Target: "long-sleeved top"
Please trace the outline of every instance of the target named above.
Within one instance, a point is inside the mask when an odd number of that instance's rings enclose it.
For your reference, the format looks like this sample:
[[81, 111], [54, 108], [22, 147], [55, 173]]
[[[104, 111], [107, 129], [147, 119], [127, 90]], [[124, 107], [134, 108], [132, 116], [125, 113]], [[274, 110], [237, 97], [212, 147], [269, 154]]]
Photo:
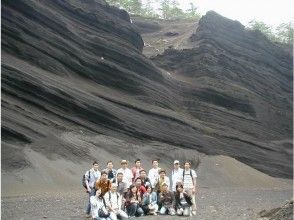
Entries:
[[140, 203], [142, 202], [141, 199], [140, 195], [139, 197], [138, 194], [134, 195], [130, 193], [129, 192], [126, 196], [126, 200], [125, 204], [126, 206], [127, 207], [132, 204], [137, 202]]
[[107, 179], [105, 180], [99, 179], [101, 180], [97, 180], [95, 184], [95, 189], [98, 190], [96, 189], [101, 188], [101, 193], [103, 196], [106, 192], [110, 191], [112, 185], [111, 181]]
[[155, 192], [153, 192], [150, 194], [146, 192], [143, 196], [143, 200], [142, 205], [147, 205], [151, 204], [153, 205], [157, 203], [157, 193]]
[[173, 193], [171, 191], [167, 191], [165, 192], [161, 192], [159, 195], [159, 201], [162, 205], [163, 206], [170, 208], [168, 207], [174, 207], [175, 201]]
[[190, 206], [192, 206], [192, 200], [191, 195], [190, 197], [187, 193], [183, 192], [184, 193], [175, 193], [175, 207], [178, 209]]
[[94, 168], [91, 168], [90, 170], [85, 173], [85, 179], [86, 181], [89, 180], [88, 183], [90, 188], [94, 188], [94, 185], [96, 181], [100, 179], [101, 175], [101, 172], [99, 170], [95, 171]]
[[142, 181], [142, 185], [144, 185], [146, 189], [146, 186], [150, 185], [151, 187], [151, 182], [149, 178], [147, 177], [144, 178], [144, 179], [140, 177], [141, 181]]
[[128, 190], [127, 185], [124, 181], [120, 182], [116, 182], [117, 186], [117, 191], [120, 195], [124, 195], [127, 191]]
[[128, 168], [125, 169], [121, 168], [117, 170], [117, 174], [119, 173], [123, 173], [123, 183], [124, 181], [127, 185], [127, 187], [128, 189], [131, 184], [132, 184], [132, 180], [133, 176], [132, 171]]
[[171, 178], [172, 182], [172, 191], [175, 192], [176, 190], [176, 185], [178, 182], [182, 182], [183, 180], [183, 170], [184, 169], [180, 168], [177, 170], [172, 170], [172, 174]]
[[90, 198], [91, 210], [92, 218], [95, 219], [99, 217], [98, 212], [99, 209], [101, 208], [105, 209], [106, 212], [106, 208], [105, 206], [102, 198], [98, 198], [97, 196], [91, 196]]
[[104, 196], [105, 201], [107, 206], [113, 208], [111, 209], [115, 209], [120, 210], [122, 205], [122, 198], [119, 194], [118, 192], [114, 192], [108, 191], [110, 192], [107, 192]]
[[163, 177], [165, 178], [160, 178], [159, 176], [159, 178], [156, 182], [155, 186], [155, 190], [161, 192], [162, 190], [162, 184], [165, 183], [167, 184], [169, 190], [170, 186], [170, 182], [169, 177], [165, 176]]
[[157, 169], [153, 168], [149, 170], [148, 175], [148, 177], [150, 180], [152, 188], [154, 188], [156, 183], [156, 181], [159, 177], [159, 170], [162, 169], [158, 167]]

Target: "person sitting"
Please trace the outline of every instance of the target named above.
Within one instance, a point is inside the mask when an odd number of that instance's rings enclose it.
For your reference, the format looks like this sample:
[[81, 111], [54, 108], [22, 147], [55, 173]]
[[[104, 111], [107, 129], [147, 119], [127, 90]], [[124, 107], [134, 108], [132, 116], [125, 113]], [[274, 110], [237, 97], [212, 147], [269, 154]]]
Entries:
[[127, 194], [126, 195], [126, 204], [125, 202], [127, 212], [129, 217], [135, 216], [138, 217], [144, 215], [144, 212], [142, 208], [141, 207], [141, 198], [140, 193], [135, 185], [131, 185], [129, 190]]
[[152, 188], [151, 185], [149, 185], [146, 187], [146, 191], [144, 195], [143, 196], [142, 209], [143, 209], [145, 214], [147, 215], [148, 214], [153, 215], [157, 215], [158, 208], [157, 201], [157, 194], [156, 192], [152, 192]]
[[111, 184], [111, 182], [108, 178], [107, 173], [104, 171], [101, 172], [101, 177], [100, 179], [96, 181], [95, 185], [95, 189], [101, 188], [102, 197], [103, 196], [105, 196], [103, 195], [111, 189], [112, 182]]
[[90, 197], [90, 199], [92, 218], [94, 220], [111, 220], [109, 216], [110, 216], [110, 214], [107, 208], [104, 198], [103, 199], [101, 188], [98, 187], [95, 195]]
[[139, 179], [140, 178], [142, 182], [142, 185], [146, 186], [145, 187], [145, 189], [147, 185], [151, 185], [151, 182], [149, 178], [148, 178], [145, 170], [141, 170], [140, 173]]
[[139, 176], [135, 181], [135, 186], [137, 187], [139, 194], [140, 192], [140, 197], [142, 198], [144, 193], [146, 192], [146, 189], [144, 185], [142, 185], [142, 182]]
[[182, 216], [190, 216], [190, 209], [192, 205], [192, 197], [190, 196], [185, 192], [184, 191], [183, 186], [182, 184], [178, 184], [177, 186], [176, 184], [175, 202], [175, 204], [177, 215]]
[[159, 201], [161, 204], [160, 214], [162, 215], [166, 214], [175, 215], [174, 205], [175, 201], [173, 193], [168, 189], [168, 184], [164, 182], [162, 185], [162, 190], [159, 195]]
[[116, 184], [112, 184], [111, 191], [107, 192], [104, 196], [104, 198], [106, 202], [106, 204], [110, 211], [110, 216], [111, 220], [124, 219], [128, 218], [128, 215], [121, 209], [122, 207], [122, 197], [117, 191], [117, 186]]

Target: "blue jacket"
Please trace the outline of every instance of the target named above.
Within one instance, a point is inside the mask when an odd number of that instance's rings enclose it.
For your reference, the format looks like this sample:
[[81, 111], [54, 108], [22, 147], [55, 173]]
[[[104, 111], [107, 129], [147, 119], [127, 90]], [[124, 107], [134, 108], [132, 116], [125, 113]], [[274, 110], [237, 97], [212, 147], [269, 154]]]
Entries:
[[[157, 202], [157, 196], [156, 192], [153, 192], [150, 194], [148, 196], [146, 192], [143, 196], [143, 200], [142, 205], [156, 204]], [[150, 196], [151, 198], [151, 203], [150, 200]]]

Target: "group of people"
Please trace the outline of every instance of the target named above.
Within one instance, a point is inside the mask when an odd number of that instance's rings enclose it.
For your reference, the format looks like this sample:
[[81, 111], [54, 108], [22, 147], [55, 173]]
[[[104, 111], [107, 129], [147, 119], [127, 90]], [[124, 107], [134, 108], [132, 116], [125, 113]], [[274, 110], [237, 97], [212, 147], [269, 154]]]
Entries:
[[159, 168], [159, 160], [152, 160], [152, 168], [147, 172], [142, 166], [140, 159], [136, 159], [134, 167], [128, 169], [128, 161], [124, 160], [121, 161], [121, 168], [114, 170], [112, 161], [108, 161], [106, 169], [99, 171], [99, 164], [95, 161], [92, 168], [85, 173], [83, 183], [89, 195], [89, 201], [86, 212], [87, 217], [97, 220], [109, 220], [126, 219], [130, 217], [137, 217], [145, 215], [155, 215], [159, 214], [164, 215], [166, 214], [184, 216], [196, 215], [196, 204], [195, 200], [196, 192], [196, 181], [197, 175], [195, 170], [191, 169], [191, 161], [184, 161], [184, 168], [181, 168], [178, 160], [174, 160], [174, 167], [172, 170], [171, 177], [167, 176], [166, 170]]

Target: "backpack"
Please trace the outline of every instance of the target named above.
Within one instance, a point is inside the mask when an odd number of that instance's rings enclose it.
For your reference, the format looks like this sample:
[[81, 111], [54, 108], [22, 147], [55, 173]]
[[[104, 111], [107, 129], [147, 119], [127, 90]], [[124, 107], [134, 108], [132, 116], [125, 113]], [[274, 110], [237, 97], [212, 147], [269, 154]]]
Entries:
[[[84, 174], [82, 178], [82, 185], [86, 190], [87, 188], [87, 186], [85, 182], [86, 180], [86, 175]], [[90, 169], [88, 172], [89, 175], [87, 176], [89, 176], [87, 180], [89, 183], [90, 177]]]

